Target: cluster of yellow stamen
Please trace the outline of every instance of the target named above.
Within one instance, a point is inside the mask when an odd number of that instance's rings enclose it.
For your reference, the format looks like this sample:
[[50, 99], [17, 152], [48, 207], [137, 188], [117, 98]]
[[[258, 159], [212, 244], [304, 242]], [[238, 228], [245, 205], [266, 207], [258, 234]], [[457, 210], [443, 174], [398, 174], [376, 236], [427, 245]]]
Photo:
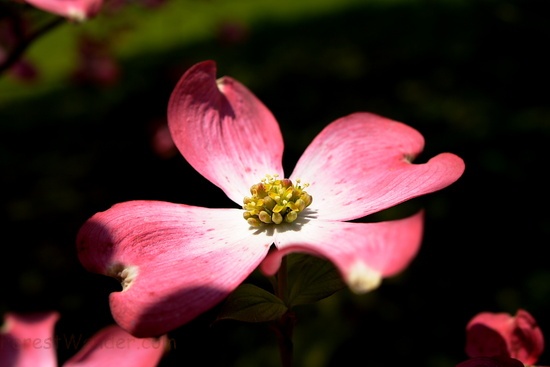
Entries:
[[253, 197], [245, 197], [243, 208], [245, 211], [243, 216], [251, 226], [259, 227], [263, 224], [279, 224], [284, 222], [290, 223], [295, 221], [300, 213], [312, 203], [312, 197], [303, 189], [309, 186], [308, 184], [301, 185], [298, 179], [295, 186], [290, 179], [278, 179], [277, 175], [273, 176], [267, 175], [261, 182], [252, 186], [250, 190]]

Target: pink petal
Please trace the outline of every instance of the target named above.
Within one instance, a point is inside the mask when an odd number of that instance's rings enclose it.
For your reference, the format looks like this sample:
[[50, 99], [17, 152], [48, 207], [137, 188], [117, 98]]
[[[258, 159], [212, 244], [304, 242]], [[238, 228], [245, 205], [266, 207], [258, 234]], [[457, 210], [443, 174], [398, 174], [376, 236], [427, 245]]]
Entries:
[[58, 312], [45, 312], [47, 313], [25, 314], [7, 313], [5, 317], [5, 322], [0, 335], [0, 361], [2, 367], [56, 367], [57, 363], [56, 348], [54, 336], [54, 331], [55, 325], [59, 318]]
[[524, 367], [523, 363], [516, 359], [507, 357], [477, 357], [461, 362], [454, 367]]
[[[505, 314], [500, 314], [496, 315], [485, 313], [477, 316], [475, 321], [467, 326], [467, 331], [466, 354], [470, 357], [484, 357], [503, 356], [510, 357], [506, 341], [504, 336], [492, 326], [488, 325], [496, 323], [507, 328], [509, 326], [509, 315]], [[487, 326], [483, 319], [491, 317], [491, 321]], [[503, 334], [508, 334], [509, 330], [503, 330]]]
[[326, 258], [332, 262], [340, 271], [344, 279], [353, 291], [360, 293], [370, 291], [378, 286], [382, 278], [394, 275], [405, 269], [418, 252], [421, 242], [423, 227], [423, 211], [406, 219], [375, 223], [356, 223], [313, 220], [301, 224], [300, 230], [277, 231], [275, 235], [275, 243], [278, 250], [269, 254], [262, 264], [261, 270], [268, 274], [274, 274], [278, 269], [283, 256], [292, 252], [302, 252]]
[[168, 347], [168, 340], [165, 334], [159, 338], [135, 338], [117, 325], [111, 325], [104, 328], [92, 336], [90, 340], [84, 345], [82, 349], [65, 363], [62, 367], [102, 367], [106, 366], [129, 367], [156, 367]]
[[244, 86], [229, 76], [216, 80], [216, 64], [212, 61], [206, 61], [194, 65], [183, 75], [171, 95], [168, 108], [168, 123], [174, 142], [187, 161], [201, 174], [224, 191], [228, 197], [239, 205], [243, 205], [243, 198], [250, 195], [249, 187], [259, 182], [267, 174], [284, 176], [282, 166], [283, 140], [278, 124], [269, 110]]
[[505, 313], [496, 313], [484, 312], [477, 315], [467, 324], [467, 331], [466, 352], [470, 357], [487, 356], [507, 356], [518, 359], [527, 365], [531, 365], [535, 364], [542, 353], [544, 348], [544, 341], [542, 333], [534, 318], [525, 310], [519, 309], [515, 316]]
[[538, 360], [544, 349], [544, 338], [541, 330], [533, 316], [524, 310], [521, 309], [516, 312], [515, 319], [515, 327], [512, 338], [509, 341], [511, 356], [522, 361], [527, 365], [534, 365]]
[[83, 21], [95, 16], [100, 11], [103, 1], [104, 0], [24, 0], [28, 3], [42, 10], [68, 18], [77, 21]]
[[265, 256], [272, 242], [264, 233], [252, 231], [242, 216], [242, 211], [237, 209], [212, 209], [153, 201], [133, 201], [119, 204], [107, 210], [96, 214], [85, 223], [78, 233], [77, 242], [79, 259], [87, 270], [119, 278], [123, 285], [123, 291], [110, 294], [111, 311], [116, 322], [133, 335], [140, 337], [161, 335], [184, 324], [217, 304], [239, 285], [258, 265]]
[[453, 154], [447, 153], [440, 154], [423, 164], [413, 164], [409, 162], [423, 150], [424, 140], [421, 134], [409, 126], [369, 113], [356, 113], [337, 120], [325, 128], [313, 141], [303, 154], [290, 178], [294, 180], [298, 178], [311, 185], [306, 190], [314, 198], [310, 208], [316, 210], [319, 219], [345, 220], [356, 219], [393, 206], [412, 198], [439, 190], [455, 182], [462, 174], [465, 167], [462, 159]]

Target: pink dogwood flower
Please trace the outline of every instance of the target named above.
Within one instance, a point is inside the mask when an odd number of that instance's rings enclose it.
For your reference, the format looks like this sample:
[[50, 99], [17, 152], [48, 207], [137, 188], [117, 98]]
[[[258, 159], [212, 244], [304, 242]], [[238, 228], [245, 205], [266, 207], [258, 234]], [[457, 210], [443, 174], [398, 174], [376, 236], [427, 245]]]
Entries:
[[523, 309], [519, 309], [514, 316], [507, 313], [498, 313], [484, 312], [480, 313], [471, 319], [467, 326], [466, 343], [466, 354], [470, 357], [496, 357], [500, 356], [514, 358], [526, 365], [534, 365], [544, 350], [544, 340], [542, 332], [532, 315]]
[[[466, 168], [462, 159], [452, 153], [442, 153], [421, 164], [410, 163], [423, 150], [424, 140], [421, 134], [405, 124], [369, 113], [355, 113], [332, 122], [312, 141], [288, 177], [281, 166], [284, 144], [279, 126], [271, 112], [243, 85], [231, 77], [216, 78], [216, 63], [205, 60], [193, 66], [183, 75], [173, 91], [168, 106], [168, 123], [174, 143], [191, 166], [225, 193], [239, 207], [233, 208], [210, 208], [156, 201], [132, 201], [120, 203], [94, 215], [81, 227], [76, 238], [79, 260], [87, 270], [119, 278], [123, 291], [110, 293], [110, 307], [117, 323], [136, 336], [157, 335], [180, 326], [222, 301], [258, 267], [267, 275], [272, 275], [278, 270], [282, 257], [292, 252], [304, 253], [328, 259], [335, 265], [353, 292], [361, 293], [375, 289], [384, 277], [392, 276], [403, 270], [415, 256], [420, 245], [423, 228], [423, 211], [400, 220], [366, 223], [348, 222], [393, 206], [412, 198], [439, 190], [455, 182]], [[187, 188], [194, 194], [200, 193], [200, 188]]]
[[26, 2], [40, 9], [69, 19], [75, 21], [81, 22], [96, 16], [99, 12], [103, 4], [103, 0], [23, 0]]
[[[56, 351], [61, 343], [54, 333], [54, 327], [60, 316], [57, 312], [45, 312], [32, 314], [22, 314], [10, 313], [6, 314], [3, 327], [0, 331], [0, 367], [58, 367]], [[117, 325], [112, 324], [102, 329], [88, 340], [77, 353], [61, 366], [66, 367], [83, 367], [106, 366], [131, 367], [156, 367], [166, 350], [168, 340], [166, 334], [158, 339], [150, 338], [138, 339], [129, 334]]]

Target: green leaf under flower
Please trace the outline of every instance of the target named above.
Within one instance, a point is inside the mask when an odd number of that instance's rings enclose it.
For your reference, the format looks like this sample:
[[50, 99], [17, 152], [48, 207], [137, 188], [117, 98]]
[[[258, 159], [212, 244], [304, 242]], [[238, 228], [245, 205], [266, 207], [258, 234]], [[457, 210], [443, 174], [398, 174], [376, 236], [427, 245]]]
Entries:
[[289, 287], [288, 302], [289, 307], [304, 304], [313, 303], [325, 298], [346, 287], [341, 275], [333, 265], [327, 260], [304, 254], [292, 254], [288, 256], [288, 283]]
[[217, 321], [225, 319], [230, 319], [247, 322], [261, 322], [274, 321], [279, 319], [288, 311], [288, 307], [284, 304], [282, 300], [266, 290], [251, 284], [241, 284], [234, 292], [230, 294], [223, 305], [221, 310], [217, 317]]

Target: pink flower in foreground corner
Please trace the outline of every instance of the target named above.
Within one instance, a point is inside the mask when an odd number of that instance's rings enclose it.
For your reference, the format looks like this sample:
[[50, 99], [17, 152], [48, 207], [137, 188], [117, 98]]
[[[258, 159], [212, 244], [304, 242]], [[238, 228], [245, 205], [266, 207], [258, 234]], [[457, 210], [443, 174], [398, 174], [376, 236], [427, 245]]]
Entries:
[[212, 60], [195, 64], [182, 76], [171, 96], [168, 108], [168, 123], [174, 143], [191, 166], [225, 193], [239, 208], [209, 208], [155, 201], [133, 201], [120, 203], [91, 217], [82, 227], [76, 237], [79, 260], [87, 270], [115, 277], [121, 281], [123, 289], [110, 295], [111, 310], [116, 321], [132, 334], [140, 336], [158, 335], [180, 326], [222, 301], [261, 264], [261, 270], [267, 275], [275, 274], [284, 255], [293, 252], [306, 253], [331, 260], [353, 292], [362, 293], [376, 288], [383, 277], [392, 276], [405, 268], [416, 254], [422, 238], [423, 212], [401, 220], [373, 223], [354, 223], [346, 221], [367, 216], [415, 197], [441, 189], [455, 182], [464, 171], [464, 161], [452, 153], [442, 153], [423, 164], [411, 164], [411, 160], [424, 148], [423, 136], [410, 126], [368, 113], [356, 113], [339, 119], [325, 127], [304, 152], [291, 175], [285, 176], [282, 165], [283, 140], [278, 123], [268, 109], [244, 86], [230, 77], [216, 78], [216, 65]]
[[[57, 311], [31, 314], [20, 314], [10, 313], [6, 314], [3, 327], [0, 331], [0, 367], [57, 367], [57, 361], [56, 350], [63, 345], [63, 341], [54, 335], [54, 327], [59, 317]], [[111, 325], [104, 328], [90, 338], [74, 356], [64, 363], [62, 367], [94, 367], [99, 366], [106, 367], [110, 366], [123, 367], [152, 367], [157, 366], [165, 351], [168, 341], [165, 335], [158, 339], [150, 338], [139, 339], [132, 336], [117, 325]], [[71, 347], [81, 347], [71, 343]], [[73, 336], [77, 340], [81, 339], [77, 336]]]
[[513, 358], [500, 356], [501, 357], [478, 357], [466, 360], [456, 365], [455, 367], [524, 367], [523, 363], [518, 360]]
[[84, 21], [97, 15], [102, 7], [103, 0], [24, 0], [25, 2], [45, 11], [79, 22]]
[[465, 353], [470, 357], [493, 357], [500, 356], [514, 358], [526, 365], [534, 365], [544, 350], [544, 340], [542, 332], [532, 315], [523, 309], [519, 309], [514, 316], [507, 313], [494, 313], [486, 312], [480, 313], [471, 319], [467, 326]]

